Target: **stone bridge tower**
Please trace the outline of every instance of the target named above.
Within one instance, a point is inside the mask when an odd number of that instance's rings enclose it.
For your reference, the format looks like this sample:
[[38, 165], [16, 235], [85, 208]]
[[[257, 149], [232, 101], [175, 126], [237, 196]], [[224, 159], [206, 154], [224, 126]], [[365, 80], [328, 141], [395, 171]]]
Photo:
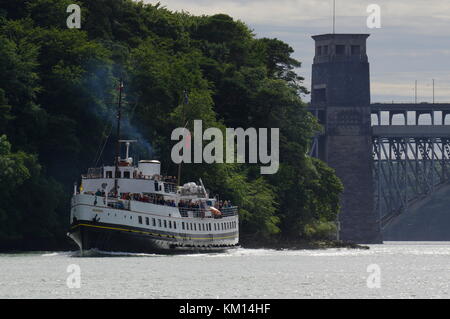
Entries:
[[336, 174], [344, 184], [344, 191], [341, 198], [340, 231], [340, 239], [360, 243], [381, 243], [381, 234], [379, 222], [374, 207], [374, 191], [372, 171], [372, 142], [370, 100], [370, 82], [368, 58], [366, 52], [366, 40], [369, 34], [324, 34], [311, 37], [315, 40], [315, 56], [312, 68], [311, 107], [318, 117], [325, 130], [325, 134], [319, 138], [317, 156], [336, 170]]

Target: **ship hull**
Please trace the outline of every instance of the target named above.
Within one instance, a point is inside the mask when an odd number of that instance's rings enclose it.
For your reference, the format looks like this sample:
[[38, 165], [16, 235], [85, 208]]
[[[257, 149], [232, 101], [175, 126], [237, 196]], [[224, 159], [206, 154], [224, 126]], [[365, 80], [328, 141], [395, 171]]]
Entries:
[[102, 223], [86, 222], [82, 222], [72, 225], [67, 235], [74, 240], [79, 247], [82, 254], [89, 250], [96, 249], [101, 251], [118, 252], [169, 254], [195, 253], [206, 252], [219, 252], [238, 247], [234, 244], [224, 244], [218, 245], [212, 242], [204, 242], [194, 245], [175, 238], [163, 237], [157, 234], [148, 234], [145, 230], [137, 228], [123, 228], [119, 225], [114, 225]]

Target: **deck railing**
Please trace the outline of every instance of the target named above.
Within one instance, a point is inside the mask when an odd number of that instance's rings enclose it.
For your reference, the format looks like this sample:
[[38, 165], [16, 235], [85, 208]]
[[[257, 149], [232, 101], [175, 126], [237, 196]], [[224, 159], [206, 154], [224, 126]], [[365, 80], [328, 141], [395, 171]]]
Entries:
[[236, 206], [231, 206], [229, 207], [222, 207], [220, 210], [222, 214], [223, 217], [235, 216], [238, 215], [238, 207]]
[[[182, 217], [189, 217], [189, 213], [192, 213], [192, 217], [197, 218], [221, 218], [226, 217], [237, 216], [238, 214], [238, 207], [236, 206], [232, 206], [230, 207], [224, 207], [220, 209], [219, 208], [220, 213], [215, 214], [208, 209], [201, 208], [197, 208], [179, 207], [179, 210]], [[209, 213], [211, 214], [206, 214]]]
[[[238, 206], [229, 206], [218, 209], [219, 212], [214, 213], [212, 210], [203, 208], [179, 207], [178, 208], [182, 217], [189, 217], [189, 213], [192, 213], [192, 217], [197, 218], [218, 218], [229, 217], [238, 215]], [[138, 201], [133, 199], [122, 199], [114, 198], [111, 194], [107, 199], [103, 196], [97, 195], [93, 192], [86, 192], [83, 194], [94, 196], [98, 198], [102, 198], [105, 204], [107, 202], [109, 207], [120, 209], [129, 210], [130, 208], [130, 201]], [[168, 205], [150, 201], [139, 201], [144, 202], [163, 206], [174, 207], [178, 207], [176, 206]]]

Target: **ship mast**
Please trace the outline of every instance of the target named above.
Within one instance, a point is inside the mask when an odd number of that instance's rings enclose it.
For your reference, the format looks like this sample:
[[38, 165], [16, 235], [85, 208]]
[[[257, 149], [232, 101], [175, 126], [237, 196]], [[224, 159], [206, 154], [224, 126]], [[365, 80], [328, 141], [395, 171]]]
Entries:
[[119, 171], [120, 151], [120, 139], [121, 117], [121, 104], [123, 85], [122, 79], [120, 79], [119, 86], [118, 91], [119, 89], [119, 95], [117, 111], [117, 138], [115, 154], [115, 166], [114, 187], [114, 191], [115, 197], [118, 197], [118, 177], [120, 173]]

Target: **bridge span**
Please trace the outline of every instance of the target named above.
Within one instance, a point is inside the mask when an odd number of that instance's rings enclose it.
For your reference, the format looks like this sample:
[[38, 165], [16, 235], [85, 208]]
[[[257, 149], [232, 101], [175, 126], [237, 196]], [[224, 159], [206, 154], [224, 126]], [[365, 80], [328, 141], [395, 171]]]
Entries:
[[[385, 228], [393, 219], [407, 211], [411, 206], [429, 198], [437, 191], [450, 183], [450, 124], [445, 125], [447, 116], [450, 112], [450, 104], [378, 104], [371, 104], [372, 124], [371, 129], [374, 191], [375, 206], [381, 230]], [[403, 114], [403, 125], [393, 123], [393, 115]], [[424, 114], [429, 114], [428, 124], [419, 124], [419, 118]], [[319, 136], [313, 145], [313, 151], [319, 152]], [[389, 120], [382, 124], [381, 118], [382, 111]], [[320, 108], [309, 108], [315, 114], [325, 109]]]
[[[375, 193], [376, 209], [378, 210], [380, 225], [383, 230], [395, 217], [405, 212], [412, 205], [431, 196], [436, 191], [450, 182], [450, 125], [445, 125], [447, 116], [450, 112], [450, 104], [434, 104], [423, 103], [419, 104], [371, 104], [372, 124], [372, 132]], [[393, 123], [393, 115], [402, 114], [404, 126]], [[426, 125], [421, 125], [419, 119], [424, 114], [430, 115]], [[387, 125], [382, 125], [382, 112], [387, 113]], [[375, 122], [373, 118], [375, 114]]]
[[382, 125], [382, 114], [387, 114], [388, 120], [387, 125], [393, 125], [393, 118], [397, 115], [402, 115], [405, 125], [419, 125], [420, 119], [423, 115], [429, 115], [428, 122], [432, 125], [444, 125], [446, 122], [447, 116], [450, 115], [450, 103], [419, 103], [415, 104], [407, 103], [373, 103], [371, 106], [371, 114], [377, 125]]

